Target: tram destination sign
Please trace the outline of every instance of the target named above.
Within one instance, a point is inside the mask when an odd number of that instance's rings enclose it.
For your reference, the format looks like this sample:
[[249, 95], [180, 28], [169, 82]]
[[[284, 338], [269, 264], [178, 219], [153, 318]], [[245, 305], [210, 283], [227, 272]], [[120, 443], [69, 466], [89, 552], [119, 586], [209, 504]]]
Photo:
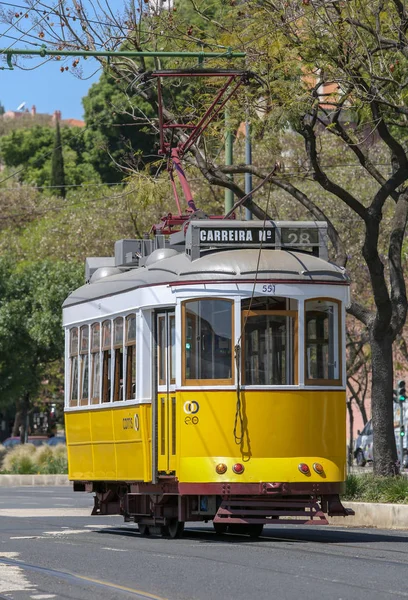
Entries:
[[219, 244], [225, 246], [231, 245], [235, 246], [238, 244], [245, 246], [259, 246], [260, 244], [275, 245], [275, 229], [268, 228], [234, 227], [223, 228], [224, 227], [212, 227], [200, 228], [199, 235], [199, 241], [201, 246], [213, 246]]
[[310, 252], [317, 256], [327, 259], [327, 224], [323, 222], [311, 222], [269, 221], [265, 223], [261, 221], [240, 221], [192, 220], [185, 233], [185, 250], [192, 260], [198, 258], [202, 252], [207, 252], [211, 248], [272, 248], [276, 249], [285, 248], [297, 249]]

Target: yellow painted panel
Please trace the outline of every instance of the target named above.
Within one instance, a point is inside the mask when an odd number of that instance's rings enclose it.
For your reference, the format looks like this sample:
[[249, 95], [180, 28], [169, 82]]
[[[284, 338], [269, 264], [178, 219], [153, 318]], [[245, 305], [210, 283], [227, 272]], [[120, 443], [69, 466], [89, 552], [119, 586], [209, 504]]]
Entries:
[[93, 461], [92, 446], [89, 444], [72, 445], [68, 444], [67, 447], [69, 471], [69, 479], [74, 480], [88, 480], [92, 479], [93, 473]]
[[[215, 481], [213, 461], [208, 458], [213, 457], [233, 458], [235, 462], [242, 462], [246, 464], [245, 474], [235, 481], [303, 481], [297, 468], [299, 462], [307, 462], [311, 468], [313, 462], [329, 461], [325, 466], [328, 481], [344, 480], [346, 441], [345, 419], [346, 415], [345, 392], [325, 390], [321, 391], [247, 391], [241, 393], [241, 421], [237, 407], [237, 393], [229, 391], [204, 391], [180, 392], [178, 396], [179, 418], [180, 425], [178, 467], [177, 472], [180, 482], [201, 481]], [[321, 477], [313, 472], [311, 480], [322, 481]], [[235, 426], [238, 440], [236, 444], [234, 433]], [[194, 414], [185, 411], [190, 411], [193, 406]]]
[[89, 412], [80, 411], [82, 412], [65, 412], [65, 426], [67, 445], [89, 442], [91, 438], [90, 429], [90, 417]]
[[[215, 482], [219, 483], [232, 482], [236, 483], [283, 482], [337, 482], [345, 480], [345, 462], [341, 456], [332, 460], [319, 456], [300, 456], [285, 458], [251, 458], [244, 463], [240, 457], [221, 456], [209, 458], [205, 457], [181, 458], [180, 465], [180, 480], [184, 483], [194, 483]], [[319, 475], [314, 472], [312, 466], [314, 462], [318, 462], [324, 466], [324, 475]], [[215, 468], [218, 463], [227, 464], [227, 472], [221, 476], [216, 473]], [[297, 467], [302, 461], [309, 465], [310, 471], [307, 475], [302, 474]], [[244, 467], [244, 472], [238, 475], [233, 472], [232, 468], [235, 463], [241, 463]]]
[[93, 442], [92, 447], [94, 462], [94, 479], [99, 480], [117, 480], [116, 469], [116, 459], [115, 444], [112, 442]]
[[[113, 413], [118, 411], [106, 409], [102, 410], [93, 410], [89, 411], [89, 417], [90, 417], [92, 441], [99, 442], [114, 442], [113, 419]], [[114, 418], [118, 418], [116, 414]]]
[[122, 407], [114, 407], [74, 412], [69, 410], [65, 415], [69, 466], [69, 479], [74, 480], [138, 480], [151, 481], [151, 404], [138, 405], [140, 406]]
[[[237, 394], [232, 391], [185, 391], [177, 393], [175, 413], [162, 413], [170, 431], [163, 430], [159, 411], [158, 451], [160, 464], [166, 469], [169, 459], [173, 462], [179, 482], [234, 481], [247, 482], [270, 481], [343, 481], [345, 476], [346, 448], [345, 419], [346, 415], [345, 392], [328, 390], [316, 391], [247, 391], [241, 393], [241, 421], [237, 407]], [[152, 424], [151, 404], [129, 407], [118, 407], [65, 413], [69, 461], [69, 478], [79, 480], [151, 480]], [[215, 472], [215, 466], [219, 461], [228, 465], [228, 473], [219, 477]], [[243, 462], [246, 471], [240, 476], [233, 474], [232, 465], [236, 462]], [[302, 475], [298, 470], [299, 462], [306, 462], [312, 468], [309, 476]], [[325, 477], [320, 476], [312, 470], [313, 461], [324, 465]], [[175, 447], [173, 441], [172, 418], [175, 414], [176, 429]], [[160, 457], [162, 440], [165, 440], [165, 456]], [[174, 446], [177, 454], [171, 457]]]

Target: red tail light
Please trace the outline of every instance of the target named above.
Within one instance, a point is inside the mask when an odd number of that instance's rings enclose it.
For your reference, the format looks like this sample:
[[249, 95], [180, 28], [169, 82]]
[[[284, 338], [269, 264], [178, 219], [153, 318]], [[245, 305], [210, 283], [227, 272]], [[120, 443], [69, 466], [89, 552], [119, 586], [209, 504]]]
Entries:
[[242, 474], [244, 471], [244, 467], [242, 464], [238, 463], [235, 463], [232, 468], [234, 472], [234, 473], [238, 474]]
[[300, 463], [298, 466], [299, 471], [304, 474], [309, 474], [310, 472], [309, 466], [305, 463]]

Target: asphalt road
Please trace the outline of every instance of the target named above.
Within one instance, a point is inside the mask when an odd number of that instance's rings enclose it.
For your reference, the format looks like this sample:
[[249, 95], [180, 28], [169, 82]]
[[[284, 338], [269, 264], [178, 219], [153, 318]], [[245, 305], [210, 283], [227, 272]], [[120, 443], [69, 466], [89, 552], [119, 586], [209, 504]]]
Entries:
[[188, 524], [183, 539], [141, 538], [134, 525], [124, 524], [120, 517], [91, 517], [92, 496], [63, 487], [22, 487], [18, 488], [0, 488], [0, 598], [11, 600], [44, 600], [53, 598], [75, 600], [153, 599], [216, 600], [283, 600], [300, 599], [385, 600], [389, 598], [408, 597], [408, 537], [406, 532], [323, 527], [285, 526], [267, 527], [259, 541], [237, 536], [216, 537], [211, 524]]

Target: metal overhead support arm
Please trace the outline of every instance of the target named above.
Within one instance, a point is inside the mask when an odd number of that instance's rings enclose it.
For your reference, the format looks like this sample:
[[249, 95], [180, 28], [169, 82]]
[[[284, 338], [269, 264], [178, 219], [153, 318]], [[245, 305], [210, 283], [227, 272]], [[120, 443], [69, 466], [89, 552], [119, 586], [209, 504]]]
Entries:
[[[178, 216], [168, 215], [163, 219], [163, 223], [155, 227], [155, 231], [159, 230], [163, 233], [173, 232], [172, 227], [179, 227], [190, 218], [189, 214], [182, 214], [176, 186], [173, 175], [173, 169], [177, 176], [190, 213], [197, 211], [192, 192], [181, 164], [181, 160], [186, 153], [198, 139], [209, 125], [223, 109], [228, 101], [236, 92], [240, 86], [248, 84], [251, 78], [256, 76], [249, 71], [226, 69], [200, 69], [162, 70], [147, 72], [143, 75], [143, 80], [157, 79], [159, 127], [159, 153], [168, 158], [168, 170], [170, 174], [170, 179], [178, 210]], [[163, 97], [161, 79], [171, 77], [193, 77], [228, 78], [217, 94], [211, 104], [200, 119], [197, 124], [185, 123], [166, 123], [164, 116]], [[166, 141], [165, 130], [175, 131], [175, 129], [190, 130], [190, 133], [186, 132], [187, 139], [175, 145], [170, 141]]]

